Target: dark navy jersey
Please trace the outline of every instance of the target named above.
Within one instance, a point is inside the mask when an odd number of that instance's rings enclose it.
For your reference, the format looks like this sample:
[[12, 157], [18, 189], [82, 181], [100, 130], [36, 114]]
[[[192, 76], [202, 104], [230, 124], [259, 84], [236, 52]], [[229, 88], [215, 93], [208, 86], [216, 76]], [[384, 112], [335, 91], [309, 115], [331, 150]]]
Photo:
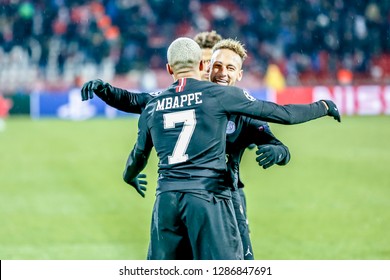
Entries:
[[141, 115], [139, 121], [137, 142], [129, 157], [125, 171], [126, 178], [134, 178], [137, 174], [146, 164], [147, 157], [154, 145], [159, 159], [159, 175], [157, 191], [202, 189], [219, 192], [227, 187], [224, 181], [226, 166], [225, 158], [226, 130], [229, 115], [236, 114], [242, 114], [267, 121], [286, 124], [301, 123], [327, 115], [327, 110], [321, 102], [317, 102], [305, 105], [291, 105], [281, 106], [274, 103], [257, 100], [241, 89], [188, 78], [184, 78], [177, 81], [169, 88], [151, 100]]
[[[238, 188], [236, 187], [242, 188], [244, 185], [240, 179], [239, 172], [239, 166], [243, 154], [247, 147], [253, 143], [257, 145], [268, 144], [283, 146], [285, 150], [284, 157], [280, 164], [285, 164], [290, 160], [290, 155], [287, 147], [272, 134], [267, 123], [262, 121], [252, 119], [248, 117], [235, 115], [230, 117], [227, 125], [226, 134], [226, 151], [228, 159], [228, 166], [230, 175], [233, 179], [232, 185], [234, 181], [238, 185], [233, 187]], [[132, 92], [111, 86], [109, 86], [109, 89], [99, 95], [101, 99], [111, 106], [128, 113], [141, 113], [149, 101], [161, 93], [161, 91], [146, 93], [141, 92], [139, 93]]]
[[143, 93], [143, 92], [139, 93], [135, 93], [109, 85], [109, 88], [103, 91], [99, 91], [94, 93], [100, 98], [107, 104], [119, 110], [129, 113], [141, 114], [145, 107], [148, 102], [154, 97], [161, 92]]
[[240, 179], [239, 174], [239, 165], [243, 155], [248, 146], [252, 144], [261, 145], [268, 144], [283, 147], [284, 151], [278, 165], [284, 165], [288, 163], [290, 159], [290, 154], [288, 148], [279, 140], [273, 135], [267, 122], [262, 121], [239, 115], [233, 115], [229, 117], [226, 132], [226, 151], [228, 168], [233, 180], [234, 188], [241, 188], [245, 186]]

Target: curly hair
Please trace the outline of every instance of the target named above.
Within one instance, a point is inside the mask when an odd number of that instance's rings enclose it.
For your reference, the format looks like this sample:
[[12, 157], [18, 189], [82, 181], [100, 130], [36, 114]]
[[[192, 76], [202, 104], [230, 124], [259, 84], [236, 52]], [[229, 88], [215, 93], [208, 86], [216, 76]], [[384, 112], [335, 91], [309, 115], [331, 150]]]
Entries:
[[222, 40], [222, 36], [218, 34], [215, 30], [213, 30], [209, 32], [203, 32], [199, 33], [193, 38], [199, 45], [202, 49], [209, 48], [211, 49], [216, 43]]

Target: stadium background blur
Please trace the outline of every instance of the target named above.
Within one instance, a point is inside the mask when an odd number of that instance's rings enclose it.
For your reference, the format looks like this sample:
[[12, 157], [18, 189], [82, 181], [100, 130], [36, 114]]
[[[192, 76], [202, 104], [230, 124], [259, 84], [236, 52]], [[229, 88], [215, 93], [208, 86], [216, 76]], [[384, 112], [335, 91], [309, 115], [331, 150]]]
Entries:
[[180, 36], [193, 37], [197, 32], [214, 29], [224, 37], [237, 38], [244, 43], [249, 53], [245, 66], [246, 77], [240, 85], [258, 87], [264, 86], [264, 77], [270, 64], [278, 65], [288, 86], [307, 85], [329, 85], [343, 83], [342, 75], [346, 73], [347, 83], [351, 82], [349, 75], [353, 74], [352, 83], [357, 84], [387, 84], [390, 73], [390, 1], [360, 0], [311, 0], [289, 1], [285, 0], [263, 1], [163, 0], [104, 0], [100, 1], [48, 0], [27, 1], [19, 0], [0, 0], [0, 81], [2, 93], [29, 92], [36, 89], [62, 89], [71, 87], [77, 78], [84, 81], [98, 77], [123, 87], [147, 90], [164, 87], [170, 83], [170, 77], [165, 74], [165, 59], [167, 47], [172, 40]]
[[[290, 149], [292, 156], [290, 165], [263, 170], [256, 165], [254, 151], [248, 151], [243, 159], [241, 169], [248, 196], [248, 214], [256, 259], [375, 259], [390, 260], [390, 177], [387, 170], [390, 165], [390, 89], [388, 85], [390, 74], [390, 1], [348, 0], [264, 1], [132, 0], [82, 1], [50, 0], [23, 1], [17, 0], [0, 0], [0, 94], [13, 103], [7, 123], [0, 132], [0, 259], [144, 259], [147, 251], [150, 218], [157, 175], [157, 158], [153, 154], [145, 172], [149, 182], [147, 196], [143, 200], [122, 181], [121, 177], [126, 157], [136, 139], [137, 119], [124, 113], [121, 118], [97, 98], [81, 103], [80, 86], [86, 80], [100, 78], [117, 86], [138, 91], [153, 91], [171, 84], [171, 78], [165, 71], [166, 48], [172, 40], [179, 36], [193, 37], [198, 32], [213, 29], [224, 36], [240, 39], [249, 51], [249, 56], [244, 65], [245, 74], [238, 86], [249, 88], [254, 96], [283, 103], [310, 102], [320, 98], [334, 99], [343, 115], [341, 125], [327, 118], [296, 126], [272, 125], [272, 130]], [[276, 64], [287, 87], [274, 93], [268, 89], [267, 74]], [[7, 115], [9, 104], [0, 97], [0, 119]]]

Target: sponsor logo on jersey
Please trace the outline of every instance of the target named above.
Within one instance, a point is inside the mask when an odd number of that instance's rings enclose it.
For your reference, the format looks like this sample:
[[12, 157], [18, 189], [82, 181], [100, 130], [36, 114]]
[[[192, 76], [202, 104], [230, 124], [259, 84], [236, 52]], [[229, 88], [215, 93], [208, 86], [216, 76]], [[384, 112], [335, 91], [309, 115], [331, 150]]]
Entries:
[[232, 134], [236, 129], [235, 123], [232, 121], [228, 121], [226, 129], [226, 134]]
[[244, 90], [243, 92], [247, 99], [251, 101], [254, 101], [257, 100], [246, 91]]

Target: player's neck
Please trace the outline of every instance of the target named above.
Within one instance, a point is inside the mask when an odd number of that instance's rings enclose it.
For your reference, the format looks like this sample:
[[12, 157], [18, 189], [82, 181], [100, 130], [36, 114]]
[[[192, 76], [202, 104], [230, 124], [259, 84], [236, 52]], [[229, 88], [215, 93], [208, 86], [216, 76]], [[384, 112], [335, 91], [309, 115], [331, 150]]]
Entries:
[[184, 72], [176, 73], [173, 75], [174, 81], [177, 81], [178, 79], [185, 78], [192, 78], [197, 80], [201, 80], [201, 77], [199, 72], [197, 71], [186, 71]]

